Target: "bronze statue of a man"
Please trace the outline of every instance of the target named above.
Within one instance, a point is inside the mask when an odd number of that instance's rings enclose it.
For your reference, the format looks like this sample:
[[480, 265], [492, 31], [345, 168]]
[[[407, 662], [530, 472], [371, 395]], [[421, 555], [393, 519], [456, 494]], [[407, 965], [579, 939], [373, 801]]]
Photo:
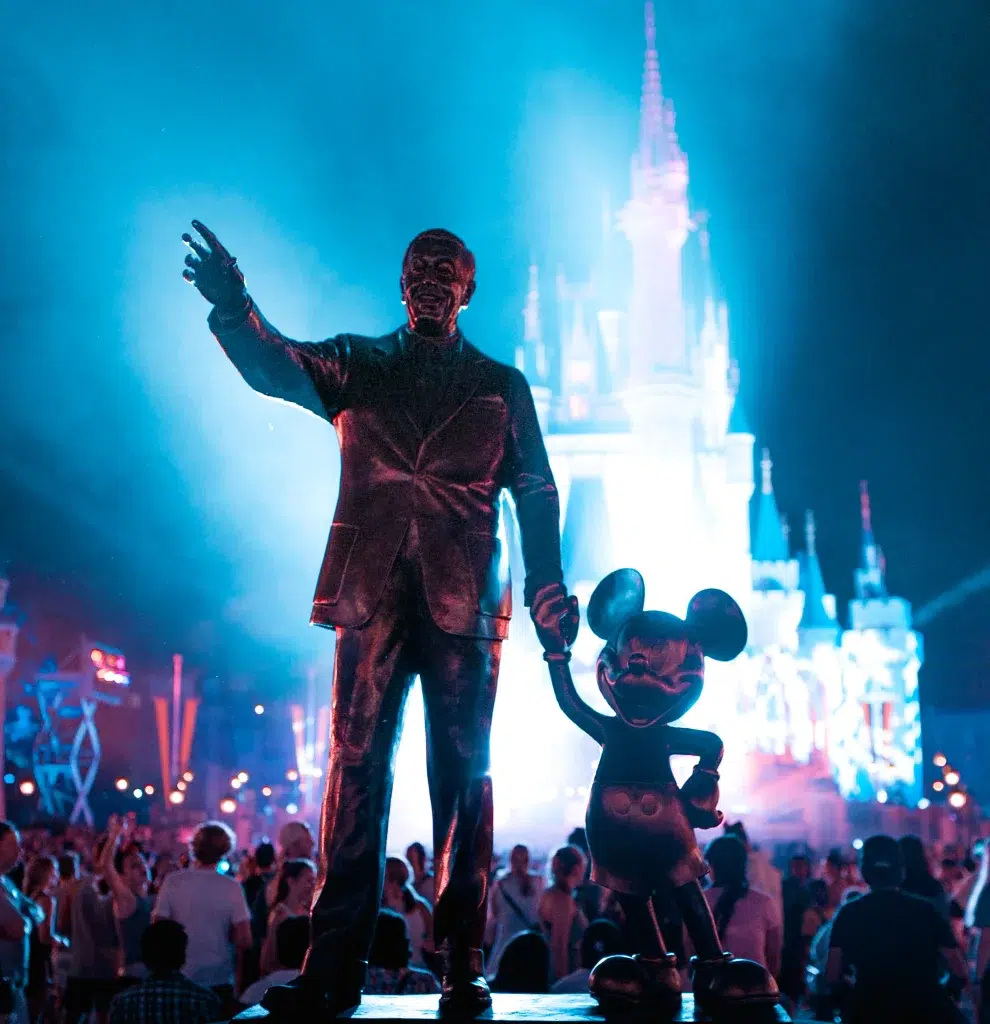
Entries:
[[543, 646], [563, 651], [575, 640], [578, 603], [565, 590], [561, 570], [558, 497], [529, 388], [521, 372], [488, 358], [465, 339], [456, 322], [475, 292], [475, 260], [461, 239], [444, 230], [427, 230], [412, 240], [403, 259], [400, 287], [408, 323], [377, 339], [345, 334], [317, 344], [288, 340], [266, 321], [246, 291], [237, 262], [204, 224], [192, 222], [206, 244], [182, 235], [191, 250], [184, 275], [213, 304], [209, 326], [246, 383], [263, 394], [297, 404], [334, 424], [340, 444], [341, 475], [338, 501], [313, 604], [312, 623], [336, 629], [331, 735], [320, 834], [320, 876], [312, 911], [313, 938], [302, 976], [292, 989], [272, 990], [265, 1004], [281, 1018], [307, 1010], [338, 1012], [358, 1003], [380, 900], [394, 761], [404, 703], [415, 676], [421, 679], [425, 710], [436, 882], [435, 935], [444, 963], [441, 1008], [474, 1014], [490, 1004], [481, 955], [493, 830], [489, 738], [500, 656], [511, 610], [506, 555], [498, 539], [499, 493], [506, 487], [514, 499], [526, 572], [525, 599]]

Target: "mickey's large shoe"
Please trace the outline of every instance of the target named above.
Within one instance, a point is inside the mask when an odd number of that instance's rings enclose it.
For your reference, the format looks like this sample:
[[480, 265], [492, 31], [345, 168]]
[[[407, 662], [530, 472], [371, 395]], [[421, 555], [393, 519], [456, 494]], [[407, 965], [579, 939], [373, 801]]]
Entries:
[[701, 960], [696, 957], [691, 960], [692, 986], [698, 1006], [710, 1013], [735, 1007], [750, 1007], [771, 1006], [779, 1002], [779, 990], [773, 977], [763, 965], [751, 960], [736, 958], [726, 952], [722, 957], [710, 960]]
[[442, 949], [443, 971], [440, 1013], [463, 1017], [471, 1017], [482, 1013], [491, 1006], [491, 995], [484, 973], [484, 960], [482, 950], [475, 948], [446, 946]]
[[681, 1007], [681, 989], [676, 957], [669, 953], [662, 957], [650, 958], [642, 956], [612, 955], [601, 960], [593, 969], [589, 978], [589, 992], [597, 1000], [604, 1016], [648, 1015], [652, 1019], [672, 1018]]
[[307, 1021], [321, 1022], [331, 1020], [340, 1014], [358, 1005], [361, 1000], [361, 992], [366, 980], [367, 965], [366, 961], [349, 961], [340, 964], [329, 978], [312, 974], [303, 974], [289, 984], [269, 988], [262, 1000], [262, 1006], [269, 1011], [270, 1019], [278, 1024]]

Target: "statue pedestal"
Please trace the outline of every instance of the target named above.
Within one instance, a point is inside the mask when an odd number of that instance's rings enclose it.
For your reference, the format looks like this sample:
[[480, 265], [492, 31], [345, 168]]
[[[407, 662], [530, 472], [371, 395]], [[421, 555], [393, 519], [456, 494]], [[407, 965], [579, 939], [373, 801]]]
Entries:
[[[490, 1024], [570, 1024], [577, 1022], [597, 1024], [606, 1020], [598, 1011], [597, 1004], [587, 995], [528, 995], [495, 993], [493, 997], [493, 1008], [477, 1020]], [[440, 1018], [437, 1011], [438, 995], [381, 996], [369, 995], [364, 997], [362, 1003], [349, 1017], [354, 1020], [388, 1024], [394, 1022], [452, 1020], [464, 1024], [465, 1017]], [[733, 1015], [732, 1021], [761, 1022], [786, 1022], [791, 1020], [780, 1006], [756, 1013], [744, 1010], [742, 1015]], [[682, 1009], [673, 1022], [707, 1021], [711, 1018], [696, 1013], [692, 994], [684, 994]], [[240, 1022], [260, 1022], [273, 1020], [263, 1008], [256, 1006], [242, 1012], [234, 1020]], [[652, 1024], [661, 1024], [656, 1018], [648, 1018]]]

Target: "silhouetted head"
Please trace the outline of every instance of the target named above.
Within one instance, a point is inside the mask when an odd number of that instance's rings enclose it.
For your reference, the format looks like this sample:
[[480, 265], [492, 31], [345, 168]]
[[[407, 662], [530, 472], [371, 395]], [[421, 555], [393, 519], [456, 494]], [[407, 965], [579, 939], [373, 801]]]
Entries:
[[397, 911], [387, 908], [381, 908], [378, 913], [374, 936], [368, 959], [371, 965], [391, 970], [397, 970], [407, 967], [410, 959], [410, 944], [407, 925], [404, 917]]
[[540, 994], [548, 992], [550, 987], [551, 959], [549, 944], [542, 934], [529, 931], [519, 933], [509, 941], [503, 952], [492, 988], [496, 992]]
[[613, 572], [598, 584], [588, 604], [588, 623], [595, 634], [607, 641], [598, 658], [597, 675], [600, 691], [618, 716], [631, 726], [640, 727], [677, 720], [695, 704], [703, 689], [705, 656], [729, 662], [744, 649], [747, 639], [747, 625], [738, 604], [726, 593], [712, 589], [699, 592], [690, 601], [685, 619], [660, 611], [645, 611], [645, 583], [637, 570], [625, 569]]
[[409, 326], [416, 333], [430, 337], [446, 337], [455, 331], [458, 314], [469, 304], [475, 289], [475, 258], [460, 238], [445, 229], [432, 229], [421, 233], [412, 240], [404, 255], [400, 285], [402, 300], [406, 307]]
[[898, 841], [888, 835], [876, 835], [869, 838], [864, 842], [860, 852], [860, 872], [864, 880], [871, 889], [882, 888], [891, 888], [900, 886], [903, 880], [903, 861]]

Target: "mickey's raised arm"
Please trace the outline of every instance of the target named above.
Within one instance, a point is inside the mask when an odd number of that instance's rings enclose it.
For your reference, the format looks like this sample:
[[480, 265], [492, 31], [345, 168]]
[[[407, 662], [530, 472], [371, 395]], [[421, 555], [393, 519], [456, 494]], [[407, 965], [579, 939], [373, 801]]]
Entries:
[[545, 652], [544, 659], [548, 662], [554, 694], [560, 708], [571, 721], [598, 743], [604, 745], [605, 739], [605, 727], [608, 717], [594, 710], [583, 701], [577, 692], [569, 667], [571, 656], [569, 650], [560, 652]]

